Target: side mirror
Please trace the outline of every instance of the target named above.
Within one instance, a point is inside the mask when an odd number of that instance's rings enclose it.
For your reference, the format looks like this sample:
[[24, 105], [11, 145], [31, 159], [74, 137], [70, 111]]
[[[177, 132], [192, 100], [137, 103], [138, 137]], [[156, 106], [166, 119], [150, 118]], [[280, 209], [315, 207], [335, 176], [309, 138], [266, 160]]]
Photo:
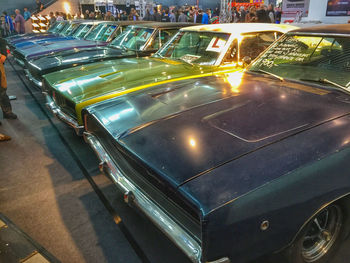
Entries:
[[252, 58], [248, 56], [245, 56], [242, 60], [244, 66], [248, 66], [252, 61]]

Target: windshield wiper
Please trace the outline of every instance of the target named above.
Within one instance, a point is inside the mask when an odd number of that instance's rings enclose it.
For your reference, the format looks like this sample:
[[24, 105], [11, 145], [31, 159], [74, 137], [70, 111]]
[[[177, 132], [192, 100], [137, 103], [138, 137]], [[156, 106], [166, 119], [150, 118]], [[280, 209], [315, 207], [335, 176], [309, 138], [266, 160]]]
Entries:
[[263, 70], [259, 69], [253, 70], [250, 69], [249, 71], [253, 72], [266, 74], [275, 78], [283, 82], [284, 80], [284, 78], [270, 72]]
[[304, 81], [317, 83], [322, 84], [329, 84], [333, 86], [338, 88], [338, 90], [345, 91], [348, 93], [350, 92], [349, 85], [345, 86], [342, 85], [332, 81], [325, 78], [313, 79], [309, 79], [303, 78], [298, 80]]

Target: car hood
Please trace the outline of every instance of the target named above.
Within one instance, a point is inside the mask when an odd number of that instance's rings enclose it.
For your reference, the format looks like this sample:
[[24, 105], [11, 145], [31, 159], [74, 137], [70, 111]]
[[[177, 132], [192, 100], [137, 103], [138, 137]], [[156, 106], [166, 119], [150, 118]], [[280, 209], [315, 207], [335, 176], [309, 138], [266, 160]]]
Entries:
[[15, 44], [21, 42], [27, 41], [35, 39], [41, 39], [58, 37], [58, 35], [53, 33], [42, 33], [44, 34], [30, 33], [32, 34], [18, 35], [14, 36], [6, 39], [8, 43]]
[[78, 48], [57, 52], [53, 55], [42, 57], [37, 58], [30, 61], [30, 64], [34, 67], [39, 70], [42, 75], [64, 68], [71, 67], [95, 61], [99, 59], [104, 60], [126, 56], [131, 56], [136, 54], [132, 51], [125, 51], [118, 49], [107, 47], [93, 47], [91, 48]]
[[36, 56], [48, 54], [53, 53], [59, 51], [77, 48], [85, 48], [97, 46], [106, 45], [106, 43], [102, 42], [96, 42], [85, 40], [69, 40], [62, 42], [63, 41], [55, 42], [50, 42], [33, 46], [25, 47], [26, 48], [16, 49], [26, 57], [36, 57]]
[[[99, 121], [118, 142], [147, 166], [151, 168], [160, 179], [170, 182], [180, 189], [184, 189], [188, 184], [192, 184], [191, 191], [206, 195], [200, 190], [208, 187], [218, 173], [214, 172], [221, 167], [230, 164], [234, 167], [238, 167], [237, 160], [264, 147], [268, 147], [293, 135], [302, 133], [307, 130], [344, 115], [350, 112], [349, 96], [344, 100], [339, 99], [340, 93], [325, 90], [288, 81], [282, 82], [266, 77], [258, 77], [244, 76], [239, 86], [224, 78], [217, 78], [213, 76], [183, 83], [185, 88], [176, 89], [174, 85], [168, 92], [162, 92], [158, 95], [152, 92], [141, 96], [136, 95], [128, 101], [122, 99], [113, 106], [109, 102], [105, 105], [101, 104], [91, 108], [93, 113]], [[254, 189], [260, 185], [247, 182], [242, 173], [228, 173], [225, 179], [236, 184], [230, 184], [231, 189], [225, 189], [226, 195], [221, 200], [215, 199], [221, 204]], [[207, 174], [206, 184], [201, 188], [200, 179]], [[241, 171], [249, 171], [249, 163], [245, 168], [240, 167]], [[260, 183], [264, 180], [260, 176]], [[208, 196], [208, 203], [212, 202]], [[151, 116], [156, 113], [156, 117]]]
[[[65, 96], [76, 103], [80, 103], [90, 99], [108, 94], [115, 94], [115, 96], [134, 91], [134, 89], [142, 89], [160, 82], [199, 74], [213, 70], [212, 66], [203, 67], [193, 66], [181, 62], [155, 58], [149, 58], [126, 58], [95, 63], [80, 67], [79, 70], [75, 68], [54, 72], [44, 76], [49, 84]], [[61, 79], [64, 75], [64, 80]]]
[[63, 37], [65, 36], [56, 37], [58, 36], [52, 36], [54, 37], [49, 37], [34, 39], [36, 38], [28, 40], [15, 43], [15, 48], [21, 49], [25, 49], [31, 47], [35, 45], [44, 45], [46, 46], [53, 43], [62, 41], [75, 40], [75, 38], [71, 36]]

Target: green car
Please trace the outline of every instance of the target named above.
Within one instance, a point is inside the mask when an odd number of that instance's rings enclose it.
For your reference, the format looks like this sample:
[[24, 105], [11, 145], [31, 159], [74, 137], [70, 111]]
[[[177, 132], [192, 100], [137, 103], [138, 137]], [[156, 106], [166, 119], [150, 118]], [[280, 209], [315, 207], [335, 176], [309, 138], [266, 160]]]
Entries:
[[141, 58], [127, 58], [101, 62], [59, 71], [45, 75], [43, 83], [48, 108], [60, 119], [74, 128], [78, 134], [82, 134], [84, 127], [81, 112], [84, 107], [112, 98], [158, 85], [174, 81], [223, 73], [230, 71], [241, 70], [255, 58], [282, 34], [296, 28], [288, 25], [262, 24], [223, 24], [221, 25], [208, 25], [183, 28], [153, 56]]

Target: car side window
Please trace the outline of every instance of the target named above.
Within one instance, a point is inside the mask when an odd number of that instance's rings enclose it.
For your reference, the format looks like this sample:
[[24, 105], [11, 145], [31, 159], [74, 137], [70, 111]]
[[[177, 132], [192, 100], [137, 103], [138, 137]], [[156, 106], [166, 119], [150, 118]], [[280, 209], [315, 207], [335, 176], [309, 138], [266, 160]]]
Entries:
[[258, 56], [268, 47], [275, 41], [276, 37], [276, 36], [275, 32], [266, 32], [262, 33], [255, 33], [247, 35], [244, 35], [244, 37], [240, 44], [240, 57], [241, 61], [244, 57], [250, 57], [248, 58], [254, 59]]
[[235, 39], [232, 44], [225, 57], [223, 61], [225, 63], [230, 63], [237, 62], [238, 58], [238, 44], [237, 39]]

